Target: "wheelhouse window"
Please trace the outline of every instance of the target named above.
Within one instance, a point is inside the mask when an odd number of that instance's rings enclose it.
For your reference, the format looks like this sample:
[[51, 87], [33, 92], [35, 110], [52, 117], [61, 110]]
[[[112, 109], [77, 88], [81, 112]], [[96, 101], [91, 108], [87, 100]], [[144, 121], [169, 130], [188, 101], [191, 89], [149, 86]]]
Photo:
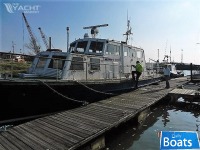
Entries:
[[81, 41], [83, 42], [78, 42], [77, 47], [75, 51], [75, 52], [84, 53], [86, 49], [88, 41]]
[[91, 68], [89, 69], [94, 70], [100, 70], [100, 59], [94, 58], [90, 58], [90, 62], [91, 66], [90, 64]]
[[48, 56], [46, 55], [44, 56], [40, 56], [37, 64], [36, 68], [44, 68], [47, 60], [48, 58]]
[[109, 44], [107, 45], [106, 54], [111, 55], [119, 55], [120, 53], [120, 46], [111, 44]]
[[75, 50], [76, 42], [72, 43], [70, 45], [70, 52], [75, 52]]
[[[136, 58], [137, 54], [135, 49], [129, 48], [130, 56], [130, 57], [135, 58]], [[139, 58], [139, 57], [138, 56], [138, 58]]]
[[124, 47], [124, 56], [128, 56], [128, 49], [129, 51], [128, 47]]
[[136, 54], [137, 54], [137, 58], [142, 58], [143, 54], [143, 51], [137, 51]]
[[84, 70], [84, 65], [83, 58], [81, 57], [73, 57], [72, 60], [70, 68], [70, 70]]
[[102, 53], [103, 47], [103, 42], [93, 41], [91, 41], [89, 49], [90, 54], [91, 53]]
[[61, 71], [63, 67], [65, 62], [66, 57], [64, 56], [53, 56], [48, 67], [49, 68], [57, 69], [61, 69]]

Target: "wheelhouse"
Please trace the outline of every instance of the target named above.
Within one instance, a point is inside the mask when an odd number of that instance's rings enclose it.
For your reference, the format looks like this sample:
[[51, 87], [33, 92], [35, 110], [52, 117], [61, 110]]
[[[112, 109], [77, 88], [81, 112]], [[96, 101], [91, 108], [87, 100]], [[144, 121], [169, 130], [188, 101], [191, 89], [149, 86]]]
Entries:
[[29, 75], [31, 74], [37, 77], [50, 78], [54, 78], [66, 80], [90, 80], [111, 79], [115, 79], [130, 78], [131, 70], [131, 65], [135, 65], [136, 61], [140, 61], [145, 69], [145, 61], [144, 50], [140, 48], [135, 47], [125, 44], [127, 43], [111, 40], [106, 39], [90, 38], [84, 38], [82, 39], [78, 39], [71, 43], [68, 52], [63, 52], [57, 49], [51, 49], [37, 54], [35, 58], [29, 71]]

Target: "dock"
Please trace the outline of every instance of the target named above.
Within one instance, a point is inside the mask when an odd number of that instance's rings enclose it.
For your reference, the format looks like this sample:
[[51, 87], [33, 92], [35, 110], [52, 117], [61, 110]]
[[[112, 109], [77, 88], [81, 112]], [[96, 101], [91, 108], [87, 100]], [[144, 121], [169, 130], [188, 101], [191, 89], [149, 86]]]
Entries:
[[186, 100], [184, 101], [188, 101], [192, 102], [193, 100], [193, 102], [198, 100], [199, 102], [200, 100], [199, 101], [200, 97], [200, 91], [199, 91], [192, 89], [172, 89], [174, 90], [170, 91], [168, 95], [171, 96], [171, 100], [174, 101], [175, 101], [180, 97], [182, 97]]
[[89, 145], [89, 148], [95, 150], [103, 148], [105, 145], [105, 139], [104, 137], [107, 132], [132, 119], [141, 115], [141, 113], [155, 104], [161, 100], [169, 94], [172, 91], [178, 87], [188, 82], [187, 78], [183, 77], [181, 78], [177, 78], [169, 80], [171, 88], [167, 89], [165, 87], [165, 81], [161, 82], [155, 85], [153, 84], [148, 86], [142, 87], [136, 90], [116, 96], [84, 106], [48, 116], [36, 119], [13, 127], [4, 132], [0, 132], [0, 149], [3, 150], [73, 150], [77, 150], [85, 146]]

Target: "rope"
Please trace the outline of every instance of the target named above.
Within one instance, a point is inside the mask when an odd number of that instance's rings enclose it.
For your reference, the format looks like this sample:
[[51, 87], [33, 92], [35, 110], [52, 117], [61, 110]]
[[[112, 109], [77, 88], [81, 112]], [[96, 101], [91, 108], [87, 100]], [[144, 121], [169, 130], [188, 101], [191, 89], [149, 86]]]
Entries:
[[89, 87], [82, 83], [77, 81], [76, 79], [75, 82], [80, 83], [78, 84], [82, 85], [88, 89], [97, 93], [105, 94], [106, 95], [117, 95], [112, 93], [107, 93], [99, 91], [96, 90]]
[[75, 102], [82, 103], [83, 105], [87, 105], [89, 103], [86, 101], [82, 101], [70, 98], [60, 93], [51, 87], [46, 83], [40, 80], [37, 81], [40, 81], [42, 83], [54, 92], [59, 95], [62, 96], [62, 97]]

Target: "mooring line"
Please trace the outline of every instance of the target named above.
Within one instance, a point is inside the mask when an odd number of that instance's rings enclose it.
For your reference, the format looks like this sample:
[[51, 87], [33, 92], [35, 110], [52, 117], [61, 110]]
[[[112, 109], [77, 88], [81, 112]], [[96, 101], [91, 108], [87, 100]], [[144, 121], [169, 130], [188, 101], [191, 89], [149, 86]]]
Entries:
[[[0, 132], [3, 131], [5, 131], [6, 128], [11, 126], [12, 127], [13, 125], [14, 127], [17, 122], [23, 122], [27, 120], [32, 120], [34, 119], [43, 117], [55, 114], [60, 112], [62, 111], [55, 111], [55, 112], [43, 114], [28, 116], [17, 118], [16, 118], [5, 120], [0, 121]], [[5, 124], [7, 125], [4, 125]], [[10, 124], [12, 125], [9, 125]]]
[[108, 93], [95, 90], [96, 89], [91, 88], [86, 85], [82, 83], [77, 81], [76, 79], [75, 82], [80, 83], [78, 84], [82, 85], [88, 89], [97, 93], [99, 93], [107, 95], [117, 95], [113, 93]]
[[84, 105], [86, 105], [90, 103], [86, 101], [84, 101], [73, 99], [62, 94], [57, 91], [51, 87], [46, 83], [44, 81], [38, 80], [39, 81], [42, 83], [54, 92], [61, 96], [62, 96], [62, 97], [75, 102], [82, 103]]

